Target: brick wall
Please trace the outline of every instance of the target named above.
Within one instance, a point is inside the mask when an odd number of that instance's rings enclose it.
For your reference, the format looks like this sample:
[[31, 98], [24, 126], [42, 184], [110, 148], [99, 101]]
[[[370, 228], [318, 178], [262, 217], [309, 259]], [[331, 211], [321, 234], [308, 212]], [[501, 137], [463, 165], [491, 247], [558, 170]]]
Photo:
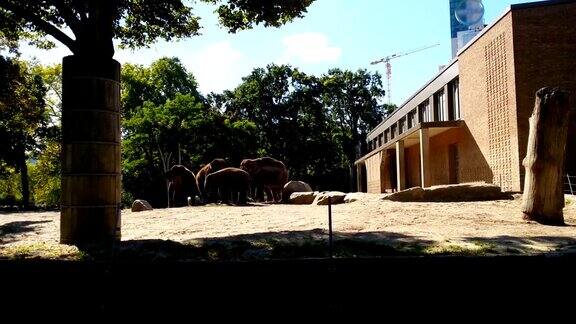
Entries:
[[[465, 121], [479, 151], [490, 169], [492, 174], [482, 171], [482, 177], [500, 185], [505, 190], [520, 190], [520, 175], [518, 166], [520, 162], [517, 137], [518, 132], [516, 119], [516, 95], [514, 67], [514, 47], [512, 27], [512, 14], [509, 12], [498, 22], [474, 43], [459, 55], [460, 77], [460, 93], [462, 117]], [[483, 165], [472, 167], [462, 167], [468, 170], [473, 170], [478, 167], [483, 170]], [[474, 171], [467, 171], [461, 176], [462, 180], [469, 178], [466, 174]], [[444, 180], [444, 175], [436, 177], [438, 181]]]
[[[572, 92], [572, 104], [576, 106], [576, 101], [574, 95], [576, 91], [576, 29], [574, 24], [576, 17], [576, 3], [568, 4], [543, 6], [535, 8], [521, 9], [512, 12], [514, 36], [514, 48], [516, 77], [518, 141], [520, 159], [520, 163], [525, 156], [529, 129], [528, 120], [532, 113], [535, 100], [535, 92], [539, 89], [546, 86], [559, 86]], [[573, 116], [567, 150], [566, 168], [569, 173], [576, 174], [576, 116]], [[519, 163], [518, 167], [524, 174], [524, 169]]]

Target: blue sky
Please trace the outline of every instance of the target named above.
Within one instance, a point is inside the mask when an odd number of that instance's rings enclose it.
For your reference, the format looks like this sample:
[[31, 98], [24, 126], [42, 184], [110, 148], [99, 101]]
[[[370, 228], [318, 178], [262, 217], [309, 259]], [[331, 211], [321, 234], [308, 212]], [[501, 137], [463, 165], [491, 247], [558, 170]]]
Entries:
[[[219, 92], [225, 89], [232, 89], [241, 82], [241, 78], [257, 67], [263, 67], [270, 63], [287, 63], [307, 73], [319, 75], [331, 68], [352, 69], [363, 68], [385, 74], [384, 64], [370, 65], [371, 61], [391, 54], [438, 43], [439, 45], [392, 61], [392, 103], [400, 104], [434, 75], [440, 66], [451, 60], [449, 14], [449, 0], [316, 0], [309, 9], [306, 16], [280, 28], [257, 28], [235, 34], [230, 34], [218, 27], [216, 17], [212, 12], [215, 8], [197, 3], [197, 14], [201, 17], [202, 35], [173, 43], [159, 42], [146, 49], [140, 49], [135, 51], [117, 50], [115, 58], [122, 63], [134, 63], [147, 64], [163, 56], [177, 56], [196, 77], [202, 93]], [[62, 56], [70, 54], [63, 46], [47, 52], [24, 47], [23, 52], [25, 58], [36, 57], [41, 63], [48, 64], [60, 62]], [[495, 0], [484, 0], [486, 24], [490, 24], [502, 14], [510, 4], [527, 1]]]

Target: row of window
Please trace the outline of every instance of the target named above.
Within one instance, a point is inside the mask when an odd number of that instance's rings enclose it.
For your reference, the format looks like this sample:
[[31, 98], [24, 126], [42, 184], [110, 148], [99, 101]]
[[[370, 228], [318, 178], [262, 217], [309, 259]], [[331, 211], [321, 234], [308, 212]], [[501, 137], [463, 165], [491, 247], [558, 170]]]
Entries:
[[[415, 108], [408, 112], [408, 114], [402, 117], [395, 123], [372, 140], [368, 144], [369, 151], [379, 148], [410, 129], [423, 122], [444, 121], [458, 120], [461, 119], [459, 94], [459, 80], [457, 78], [449, 82], [446, 87], [435, 93], [431, 98], [427, 99], [421, 103]], [[449, 93], [446, 95], [445, 90]]]

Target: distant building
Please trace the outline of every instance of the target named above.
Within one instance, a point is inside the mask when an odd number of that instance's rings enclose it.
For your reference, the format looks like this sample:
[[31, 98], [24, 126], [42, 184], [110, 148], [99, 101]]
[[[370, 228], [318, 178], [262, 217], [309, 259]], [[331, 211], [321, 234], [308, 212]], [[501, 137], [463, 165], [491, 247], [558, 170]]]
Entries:
[[450, 16], [451, 38], [452, 57], [455, 57], [459, 49], [463, 48], [466, 44], [484, 28], [484, 21], [483, 16], [484, 12], [484, 8], [481, 0], [450, 0]]
[[[536, 90], [546, 86], [559, 86], [570, 91], [572, 103], [576, 105], [576, 27], [573, 20], [576, 15], [576, 1], [558, 0], [513, 5], [499, 18], [468, 43], [446, 67], [368, 134], [368, 153], [356, 161], [358, 172], [358, 190], [377, 193], [404, 189], [409, 187], [481, 181], [498, 184], [506, 191], [519, 191], [523, 188], [524, 169], [522, 161], [526, 154], [529, 125], [528, 121], [533, 109]], [[568, 173], [576, 175], [576, 115], [571, 120], [565, 167]]]

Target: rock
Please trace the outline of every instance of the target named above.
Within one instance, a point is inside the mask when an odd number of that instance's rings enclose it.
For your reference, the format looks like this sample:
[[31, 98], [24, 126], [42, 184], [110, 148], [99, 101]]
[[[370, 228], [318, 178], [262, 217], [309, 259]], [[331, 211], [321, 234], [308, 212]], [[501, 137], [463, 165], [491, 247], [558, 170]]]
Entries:
[[403, 202], [419, 201], [423, 201], [424, 197], [424, 190], [420, 187], [414, 187], [408, 189], [393, 193], [382, 197], [382, 200], [398, 201]]
[[432, 202], [452, 202], [475, 201], [482, 201], [508, 199], [513, 199], [512, 195], [508, 193], [503, 193], [498, 185], [485, 183], [463, 183], [465, 184], [445, 185], [434, 186], [425, 189], [424, 200]]
[[302, 181], [290, 181], [284, 185], [282, 192], [282, 200], [285, 202], [289, 201], [290, 198], [292, 193], [297, 192], [309, 192], [313, 191], [309, 184], [306, 183]]
[[322, 192], [317, 195], [312, 204], [317, 205], [328, 205], [328, 199], [330, 196], [331, 202], [331, 204], [340, 204], [344, 202], [344, 199], [346, 195], [345, 193], [336, 191], [332, 191], [328, 192]]
[[480, 201], [510, 199], [515, 199], [511, 194], [502, 192], [500, 187], [494, 184], [480, 183], [463, 183], [465, 184], [443, 185], [433, 186], [429, 188], [422, 189], [421, 187], [416, 187], [390, 194], [381, 199], [386, 200], [408, 202], [412, 201], [416, 202], [420, 201], [425, 202], [453, 202]]
[[371, 196], [371, 194], [360, 192], [355, 192], [351, 193], [348, 193], [344, 198], [344, 203], [350, 203], [367, 198], [369, 196]]
[[295, 192], [290, 195], [289, 202], [291, 204], [311, 204], [319, 193], [317, 192]]
[[152, 206], [145, 200], [142, 200], [138, 199], [133, 202], [131, 210], [133, 212], [137, 212], [153, 210]]

